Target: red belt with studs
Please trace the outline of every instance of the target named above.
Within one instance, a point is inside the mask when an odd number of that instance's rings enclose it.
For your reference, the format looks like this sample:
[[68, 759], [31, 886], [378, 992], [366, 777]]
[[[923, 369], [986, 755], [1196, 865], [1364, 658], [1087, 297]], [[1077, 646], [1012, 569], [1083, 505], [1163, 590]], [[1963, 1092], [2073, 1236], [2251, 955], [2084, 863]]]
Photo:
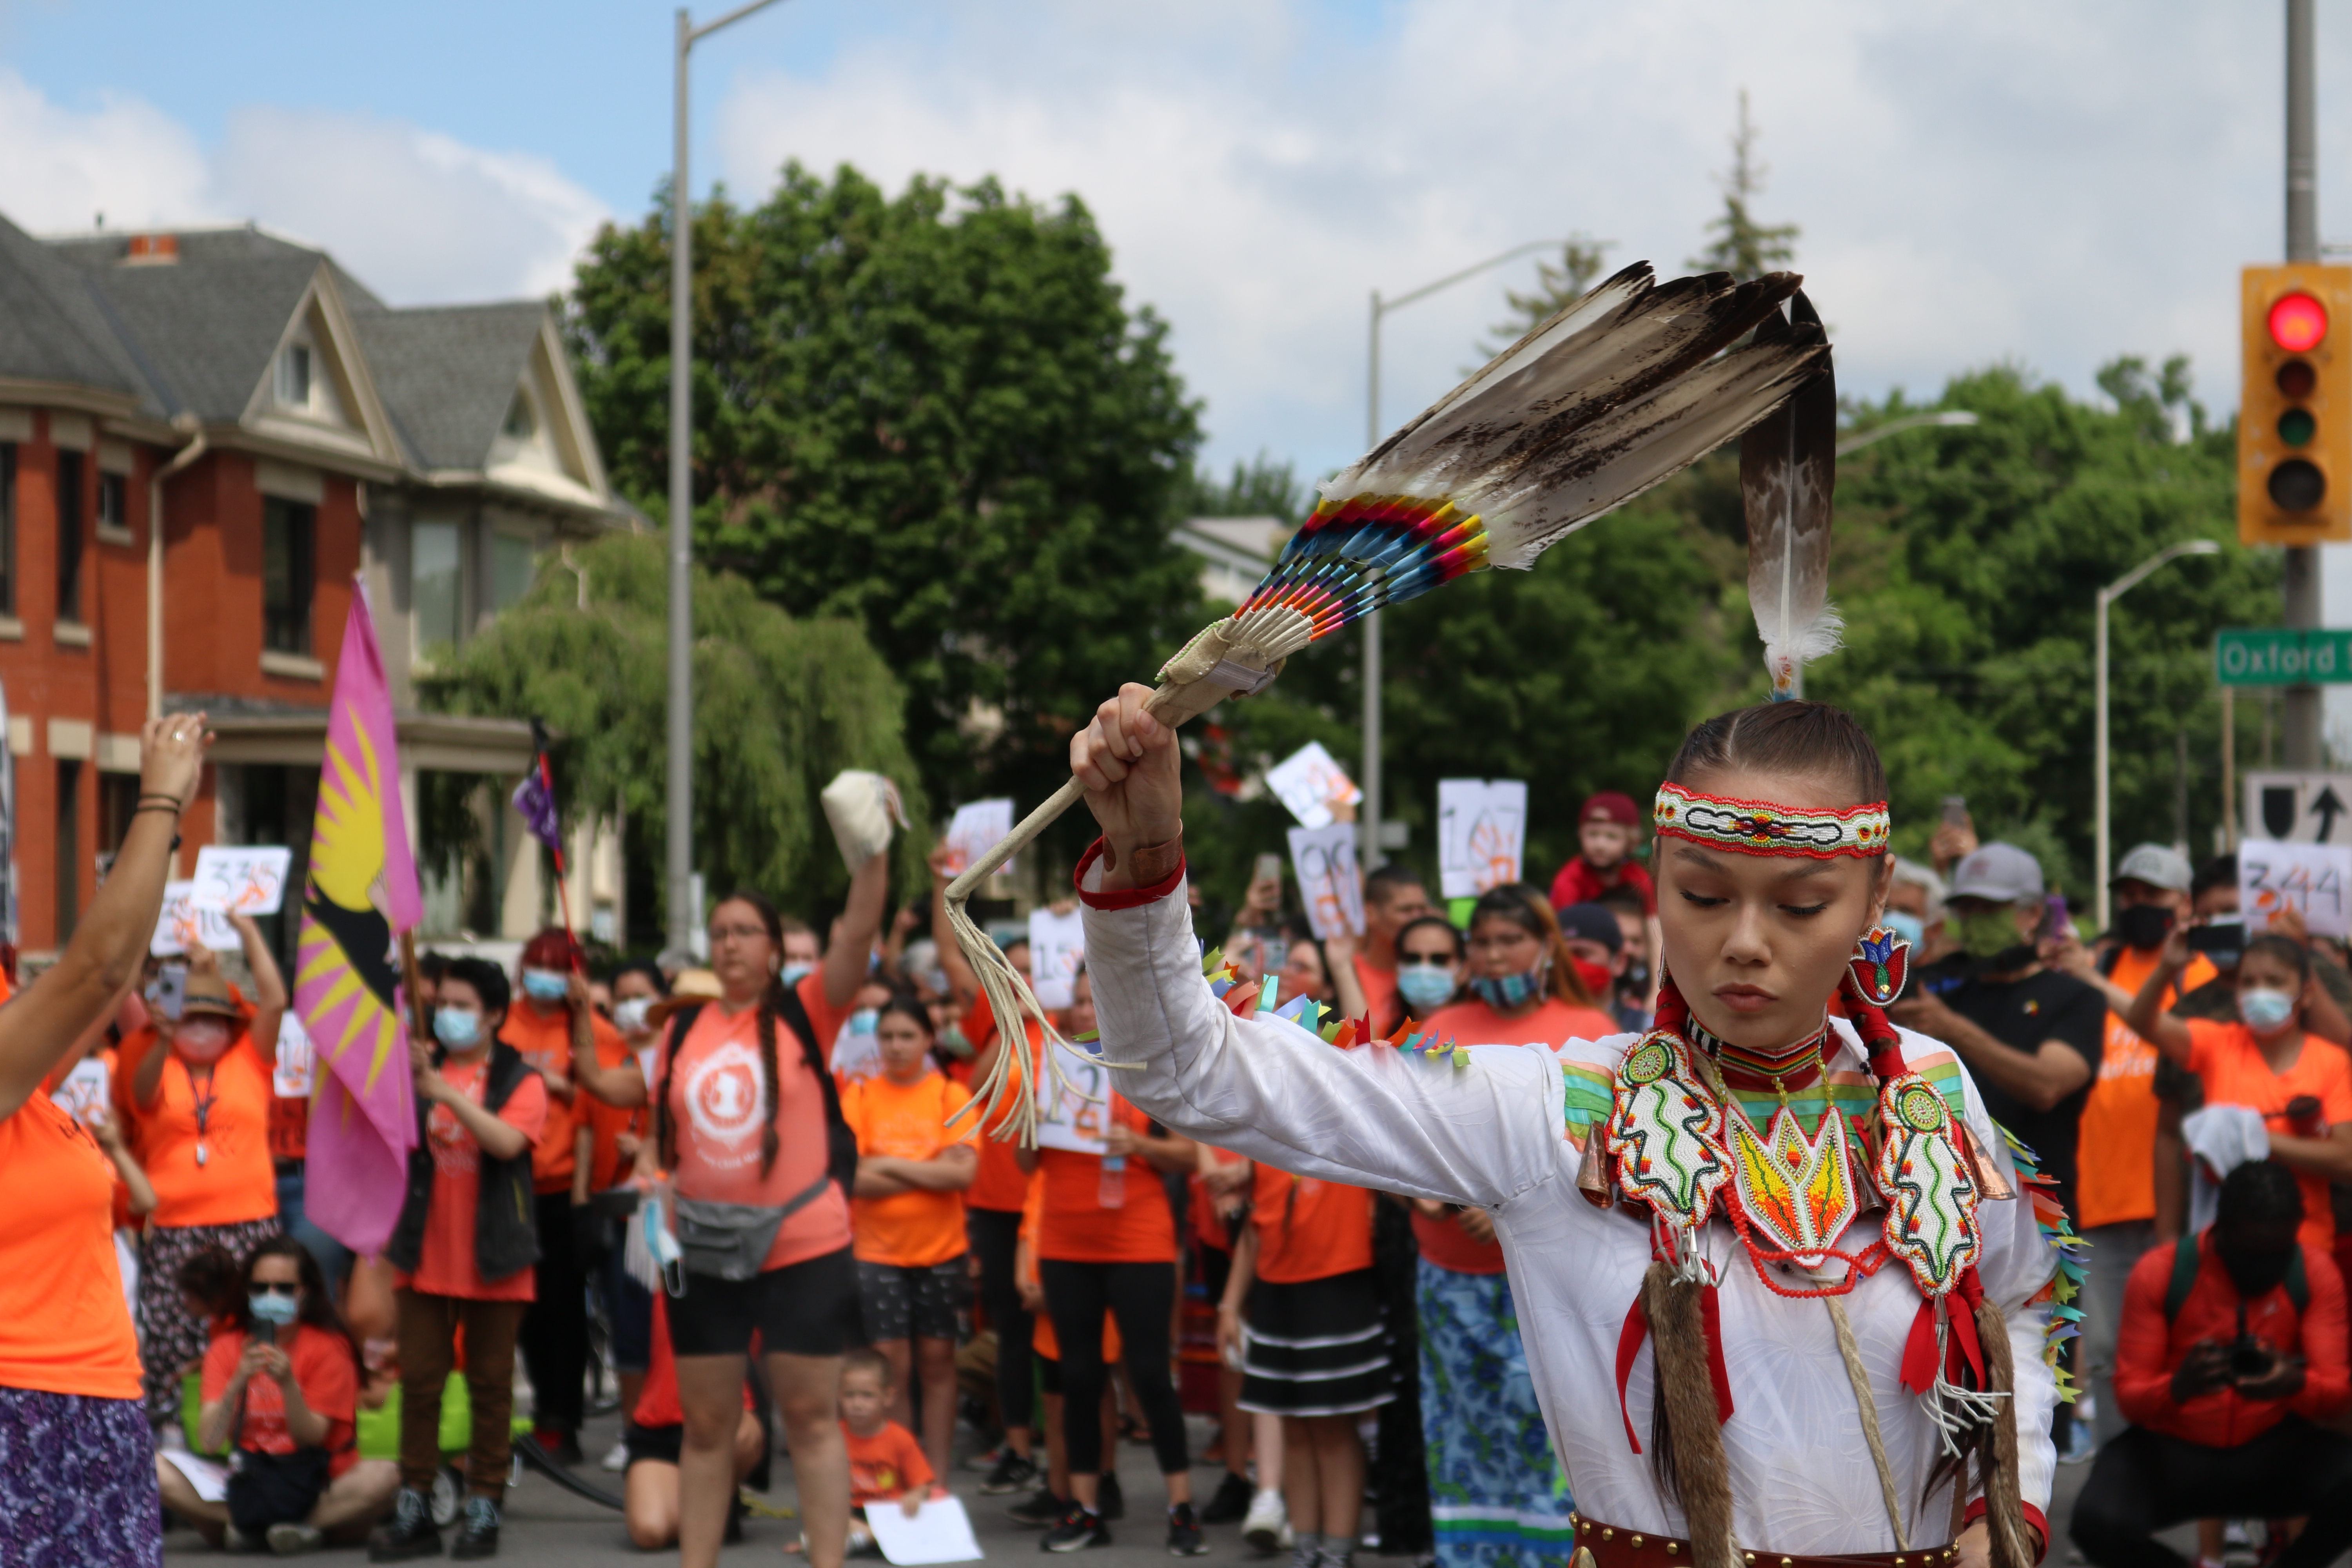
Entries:
[[[1594, 1521], [1579, 1513], [1570, 1515], [1577, 1545], [1570, 1568], [1690, 1568], [1693, 1559], [1689, 1542], [1664, 1536], [1634, 1532]], [[1826, 1555], [1786, 1554], [1744, 1550], [1741, 1554], [1746, 1568], [1947, 1568], [1958, 1560], [1958, 1546], [1947, 1545], [1906, 1552]]]

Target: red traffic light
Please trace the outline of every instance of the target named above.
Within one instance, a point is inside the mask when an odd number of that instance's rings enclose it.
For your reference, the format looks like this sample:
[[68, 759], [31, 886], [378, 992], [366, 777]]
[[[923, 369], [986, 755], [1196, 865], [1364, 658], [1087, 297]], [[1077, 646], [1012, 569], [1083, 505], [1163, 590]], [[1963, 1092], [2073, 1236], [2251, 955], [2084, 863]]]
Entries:
[[2307, 353], [2326, 337], [2329, 324], [2326, 310], [2320, 301], [2309, 293], [2297, 291], [2285, 294], [2271, 306], [2266, 318], [2267, 331], [2277, 347], [2293, 353]]

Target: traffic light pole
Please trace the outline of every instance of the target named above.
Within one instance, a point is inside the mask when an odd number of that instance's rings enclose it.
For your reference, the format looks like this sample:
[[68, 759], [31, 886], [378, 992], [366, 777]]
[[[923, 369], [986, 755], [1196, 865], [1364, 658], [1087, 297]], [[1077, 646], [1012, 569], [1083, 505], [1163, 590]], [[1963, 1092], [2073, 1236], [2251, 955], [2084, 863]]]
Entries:
[[[2315, 0], [2286, 0], [2285, 250], [2288, 262], [2320, 260], [2316, 197]], [[2284, 689], [2284, 763], [2292, 770], [2315, 771], [2321, 767], [2322, 708], [2320, 688], [2309, 684]], [[2284, 621], [2289, 627], [2317, 628], [2321, 624], [2319, 559], [2316, 546], [2289, 546], [2284, 551]]]

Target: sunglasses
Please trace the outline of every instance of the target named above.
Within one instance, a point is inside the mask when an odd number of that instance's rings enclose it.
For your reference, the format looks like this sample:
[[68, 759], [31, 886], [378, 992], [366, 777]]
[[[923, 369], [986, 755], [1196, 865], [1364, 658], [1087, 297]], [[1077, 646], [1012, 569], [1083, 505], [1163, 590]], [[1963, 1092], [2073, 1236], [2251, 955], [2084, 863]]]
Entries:
[[274, 1294], [290, 1297], [297, 1294], [300, 1288], [298, 1282], [270, 1281], [252, 1281], [249, 1288], [249, 1294]]

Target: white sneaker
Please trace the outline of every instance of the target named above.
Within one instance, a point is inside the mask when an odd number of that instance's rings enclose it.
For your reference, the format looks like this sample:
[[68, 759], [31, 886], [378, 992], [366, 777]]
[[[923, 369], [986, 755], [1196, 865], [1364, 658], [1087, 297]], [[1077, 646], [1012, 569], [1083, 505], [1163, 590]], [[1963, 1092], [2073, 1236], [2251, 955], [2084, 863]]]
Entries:
[[1242, 1532], [1244, 1542], [1255, 1552], [1266, 1554], [1288, 1549], [1292, 1534], [1283, 1497], [1279, 1491], [1261, 1488], [1255, 1493], [1244, 1520]]
[[608, 1472], [620, 1473], [627, 1468], [628, 1453], [625, 1438], [617, 1441], [601, 1461], [602, 1468]]

